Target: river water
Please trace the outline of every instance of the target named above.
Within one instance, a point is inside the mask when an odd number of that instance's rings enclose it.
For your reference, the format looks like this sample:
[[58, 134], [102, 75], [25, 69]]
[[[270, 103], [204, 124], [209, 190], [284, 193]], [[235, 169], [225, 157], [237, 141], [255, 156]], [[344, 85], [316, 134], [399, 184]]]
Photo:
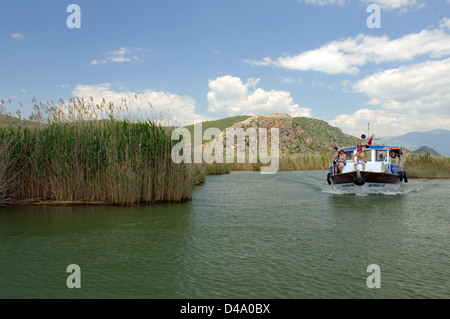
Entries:
[[[180, 204], [164, 204], [136, 207], [43, 207], [11, 208], [0, 210], [0, 298], [300, 298], [448, 298], [450, 294], [450, 253], [448, 236], [450, 228], [450, 180], [410, 179], [399, 194], [362, 196], [335, 194], [327, 189], [326, 171], [298, 171], [264, 175], [254, 172], [234, 172], [229, 175], [209, 176], [206, 183], [195, 189], [192, 202]], [[70, 289], [66, 287], [67, 265], [78, 264], [81, 270], [81, 289]], [[380, 288], [369, 289], [367, 285], [367, 266], [377, 264], [380, 270]]]

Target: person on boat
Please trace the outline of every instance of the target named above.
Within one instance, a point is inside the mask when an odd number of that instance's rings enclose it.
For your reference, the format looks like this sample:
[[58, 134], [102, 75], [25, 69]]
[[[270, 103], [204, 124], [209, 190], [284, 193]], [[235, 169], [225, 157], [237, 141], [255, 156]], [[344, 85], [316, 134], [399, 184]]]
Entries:
[[363, 149], [362, 143], [360, 142], [358, 142], [356, 150], [357, 150], [357, 153], [359, 153], [359, 151]]
[[338, 148], [336, 147], [334, 147], [335, 152], [332, 159], [334, 174], [338, 173], [337, 172], [338, 157], [339, 155]]
[[346, 164], [347, 157], [344, 151], [345, 150], [340, 150], [338, 159], [337, 172], [338, 174], [343, 171], [342, 170], [343, 167], [347, 165]]
[[380, 162], [385, 161], [385, 158], [382, 152], [381, 154], [380, 152], [379, 157], [379, 161], [382, 161]]
[[354, 169], [357, 170], [357, 165], [362, 164], [362, 171], [366, 170], [365, 169], [365, 164], [366, 162], [364, 160], [364, 152], [361, 148], [355, 155], [354, 159], [355, 163], [354, 164]]

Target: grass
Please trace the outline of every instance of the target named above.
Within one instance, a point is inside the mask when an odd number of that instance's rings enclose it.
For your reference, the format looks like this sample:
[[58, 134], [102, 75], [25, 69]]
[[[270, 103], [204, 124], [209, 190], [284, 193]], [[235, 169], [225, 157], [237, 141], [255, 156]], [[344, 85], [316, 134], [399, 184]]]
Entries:
[[404, 160], [404, 166], [407, 173], [408, 177], [417, 178], [439, 178], [446, 179], [450, 178], [450, 158], [442, 157], [435, 157], [428, 154], [417, 155], [415, 154], [409, 154]]
[[7, 205], [11, 202], [11, 190], [13, 186], [14, 180], [14, 174], [12, 174], [11, 167], [14, 162], [10, 150], [10, 142], [5, 142], [0, 144], [0, 207], [3, 207]]

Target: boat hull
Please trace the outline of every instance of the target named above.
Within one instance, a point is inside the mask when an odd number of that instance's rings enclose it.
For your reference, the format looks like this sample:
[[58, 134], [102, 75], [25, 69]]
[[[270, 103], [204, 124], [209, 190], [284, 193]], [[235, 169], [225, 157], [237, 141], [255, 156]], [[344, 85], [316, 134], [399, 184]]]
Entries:
[[331, 176], [332, 187], [336, 190], [340, 190], [351, 193], [370, 193], [391, 192], [395, 192], [399, 191], [401, 183], [399, 177], [399, 175], [386, 173], [366, 172], [362, 171], [362, 172], [353, 171], [353, 172], [344, 173]]

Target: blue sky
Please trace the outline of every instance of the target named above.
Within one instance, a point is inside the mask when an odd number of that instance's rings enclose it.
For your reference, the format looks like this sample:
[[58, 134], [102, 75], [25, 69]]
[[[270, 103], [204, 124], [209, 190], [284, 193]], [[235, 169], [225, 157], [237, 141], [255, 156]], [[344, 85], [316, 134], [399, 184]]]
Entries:
[[[132, 107], [152, 116], [184, 124], [242, 114], [266, 114], [285, 112], [295, 116], [309, 116], [325, 120], [351, 134], [360, 135], [369, 121], [377, 135], [397, 135], [413, 131], [425, 131], [437, 128], [450, 128], [450, 0], [398, 0], [284, 0], [280, 1], [258, 0], [81, 1], [41, 1], [5, 0], [1, 2], [0, 36], [2, 45], [0, 52], [0, 98], [12, 100], [7, 109], [12, 112], [22, 102], [24, 115], [31, 113], [33, 96], [39, 101], [66, 99], [77, 97], [111, 100], [120, 103], [121, 98], [139, 97]], [[65, 23], [70, 14], [65, 11], [72, 2], [81, 8], [81, 28], [69, 29]], [[368, 4], [377, 4], [381, 11], [381, 28], [368, 28], [366, 21], [370, 14], [366, 11]], [[154, 108], [151, 112], [146, 101], [151, 102]]]

